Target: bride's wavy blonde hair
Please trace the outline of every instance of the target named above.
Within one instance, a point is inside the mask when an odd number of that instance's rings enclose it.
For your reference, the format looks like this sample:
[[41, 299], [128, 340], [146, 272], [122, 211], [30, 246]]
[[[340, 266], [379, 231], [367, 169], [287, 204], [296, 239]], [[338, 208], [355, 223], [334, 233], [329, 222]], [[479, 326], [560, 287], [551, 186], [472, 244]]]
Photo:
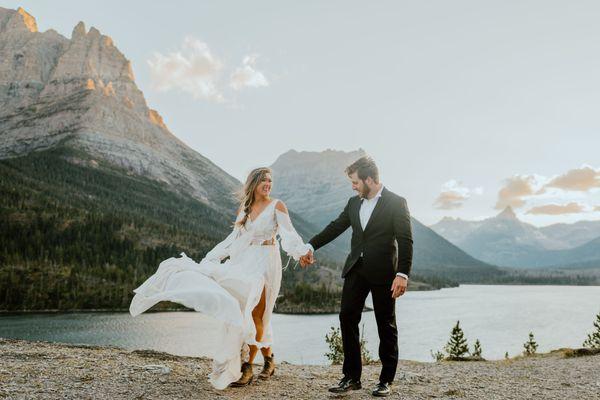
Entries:
[[244, 226], [249, 218], [249, 214], [254, 203], [255, 199], [254, 193], [256, 188], [266, 175], [272, 173], [271, 169], [266, 167], [260, 167], [252, 170], [248, 176], [243, 188], [238, 195], [240, 202], [240, 210], [244, 210], [244, 216], [237, 224], [240, 226]]

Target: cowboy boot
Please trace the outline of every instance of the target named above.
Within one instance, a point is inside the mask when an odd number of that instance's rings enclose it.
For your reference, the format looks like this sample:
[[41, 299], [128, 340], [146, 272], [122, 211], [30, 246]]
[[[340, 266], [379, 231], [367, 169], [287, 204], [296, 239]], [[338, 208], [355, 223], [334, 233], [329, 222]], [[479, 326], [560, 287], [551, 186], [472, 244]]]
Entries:
[[250, 363], [244, 362], [241, 367], [241, 369], [242, 375], [238, 381], [234, 382], [231, 383], [230, 386], [235, 387], [240, 387], [249, 385], [253, 380], [254, 376], [253, 373], [252, 366]]
[[264, 364], [263, 368], [258, 377], [263, 380], [269, 379], [269, 378], [274, 374], [275, 370], [274, 353], [270, 356], [264, 356]]

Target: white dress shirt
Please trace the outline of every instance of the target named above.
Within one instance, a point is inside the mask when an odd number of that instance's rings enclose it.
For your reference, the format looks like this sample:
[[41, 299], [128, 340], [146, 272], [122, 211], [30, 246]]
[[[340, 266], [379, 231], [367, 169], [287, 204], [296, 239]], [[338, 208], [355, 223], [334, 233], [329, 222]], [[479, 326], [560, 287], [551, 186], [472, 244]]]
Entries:
[[[359, 211], [359, 217], [362, 229], [364, 231], [369, 221], [374, 209], [382, 194], [384, 186], [382, 184], [380, 189], [375, 196], [370, 199], [366, 198], [362, 198], [361, 205]], [[399, 272], [395, 275], [408, 279], [408, 275]], [[362, 252], [361, 255], [362, 258]]]
[[[381, 197], [384, 186], [382, 185], [380, 189], [372, 199], [363, 198], [361, 204], [359, 211], [359, 217], [362, 229], [364, 231], [375, 207], [380, 197]], [[408, 280], [408, 276], [404, 273], [398, 272], [396, 275]], [[308, 244], [313, 252], [314, 252], [314, 248], [312, 248], [312, 245]], [[361, 255], [362, 258], [362, 252]]]

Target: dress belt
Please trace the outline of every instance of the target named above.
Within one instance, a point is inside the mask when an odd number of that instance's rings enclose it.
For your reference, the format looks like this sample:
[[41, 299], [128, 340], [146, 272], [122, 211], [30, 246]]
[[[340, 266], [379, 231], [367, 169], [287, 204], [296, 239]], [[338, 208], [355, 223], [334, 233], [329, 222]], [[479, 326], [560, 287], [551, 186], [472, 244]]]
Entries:
[[275, 244], [275, 240], [274, 238], [270, 238], [272, 239], [265, 240], [261, 242], [262, 241], [253, 241], [252, 240], [251, 245], [260, 245], [264, 246], [269, 245], [273, 245]]

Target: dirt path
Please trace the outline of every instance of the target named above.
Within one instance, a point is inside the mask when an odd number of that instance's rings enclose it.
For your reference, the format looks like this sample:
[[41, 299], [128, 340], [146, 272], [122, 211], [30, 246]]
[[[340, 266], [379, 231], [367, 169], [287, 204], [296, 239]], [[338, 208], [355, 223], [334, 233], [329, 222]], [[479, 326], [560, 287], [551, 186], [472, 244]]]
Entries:
[[[245, 388], [216, 391], [209, 384], [206, 377], [210, 369], [210, 361], [204, 358], [180, 357], [149, 351], [129, 351], [112, 347], [81, 346], [7, 339], [0, 339], [0, 398], [15, 399], [263, 399], [330, 399], [335, 398], [372, 399], [369, 389], [375, 384], [379, 369], [378, 364], [365, 367], [363, 378], [364, 389], [345, 396], [329, 395], [325, 388], [337, 381], [340, 375], [340, 367], [317, 366], [279, 365], [276, 374], [270, 381], [257, 383]], [[566, 358], [563, 351], [529, 358], [487, 362], [458, 362], [426, 363], [406, 361], [400, 362], [392, 399], [562, 399], [600, 399], [600, 355], [572, 358]], [[261, 367], [255, 366], [255, 374]]]

